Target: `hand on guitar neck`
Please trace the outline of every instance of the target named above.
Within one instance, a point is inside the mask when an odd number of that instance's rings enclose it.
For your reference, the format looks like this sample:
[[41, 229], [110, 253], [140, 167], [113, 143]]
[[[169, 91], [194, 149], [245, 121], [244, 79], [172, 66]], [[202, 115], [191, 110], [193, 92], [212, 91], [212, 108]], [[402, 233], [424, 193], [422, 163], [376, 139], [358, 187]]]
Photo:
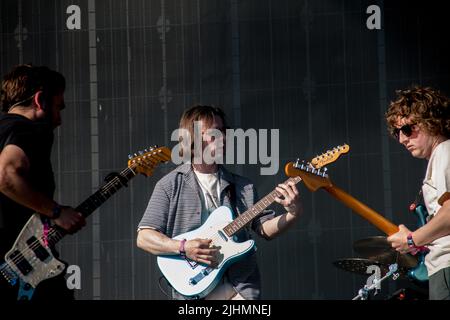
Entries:
[[300, 216], [302, 212], [302, 204], [300, 198], [299, 192], [296, 186], [296, 183], [292, 181], [288, 181], [288, 182], [284, 184], [280, 184], [276, 187], [276, 191], [284, 197], [277, 197], [273, 200], [283, 206], [286, 211], [296, 217]]
[[407, 227], [401, 224], [400, 226], [399, 224], [399, 230], [398, 232], [391, 235], [387, 238], [387, 241], [391, 243], [392, 247], [397, 251], [402, 254], [410, 253], [410, 252], [414, 250], [408, 246], [407, 239], [408, 236], [411, 232]]
[[54, 219], [55, 224], [64, 229], [67, 233], [71, 234], [75, 233], [85, 226], [86, 222], [84, 216], [80, 213], [76, 211], [71, 207], [65, 206], [61, 208], [61, 212], [59, 218]]

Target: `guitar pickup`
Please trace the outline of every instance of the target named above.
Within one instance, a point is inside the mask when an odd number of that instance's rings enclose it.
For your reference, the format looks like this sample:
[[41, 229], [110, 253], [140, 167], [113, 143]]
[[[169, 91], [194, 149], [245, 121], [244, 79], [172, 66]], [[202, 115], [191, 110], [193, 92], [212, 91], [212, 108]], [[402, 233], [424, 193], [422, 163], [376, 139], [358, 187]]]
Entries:
[[48, 252], [37, 239], [35, 236], [31, 236], [26, 242], [28, 246], [34, 253], [39, 260], [44, 261], [50, 256]]
[[25, 258], [20, 251], [16, 250], [8, 256], [8, 259], [10, 259], [23, 275], [27, 275], [29, 273], [34, 269], [31, 265]]
[[189, 284], [192, 286], [197, 284], [208, 275], [213, 271], [213, 268], [208, 267], [199, 272], [196, 276], [189, 279]]

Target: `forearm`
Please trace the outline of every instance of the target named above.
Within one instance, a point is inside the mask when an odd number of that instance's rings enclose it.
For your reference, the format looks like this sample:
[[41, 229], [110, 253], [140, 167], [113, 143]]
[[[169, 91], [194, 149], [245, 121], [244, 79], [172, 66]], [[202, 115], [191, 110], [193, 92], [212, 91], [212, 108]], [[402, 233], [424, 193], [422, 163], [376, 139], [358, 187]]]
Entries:
[[43, 194], [34, 190], [29, 184], [25, 178], [16, 171], [5, 169], [0, 175], [0, 192], [9, 198], [18, 203], [35, 211], [50, 217], [53, 215], [54, 201]]
[[180, 241], [174, 240], [159, 232], [155, 230], [151, 229], [142, 229], [138, 231], [137, 242], [137, 246], [142, 249], [155, 255], [170, 255], [179, 254]]
[[425, 225], [412, 233], [414, 242], [417, 246], [421, 246], [429, 244], [435, 240], [444, 236], [450, 235], [450, 200], [447, 200], [439, 210], [435, 216]]
[[277, 236], [289, 228], [298, 219], [298, 215], [288, 212], [284, 214], [276, 217], [263, 223], [261, 226], [261, 235], [268, 239], [271, 239]]

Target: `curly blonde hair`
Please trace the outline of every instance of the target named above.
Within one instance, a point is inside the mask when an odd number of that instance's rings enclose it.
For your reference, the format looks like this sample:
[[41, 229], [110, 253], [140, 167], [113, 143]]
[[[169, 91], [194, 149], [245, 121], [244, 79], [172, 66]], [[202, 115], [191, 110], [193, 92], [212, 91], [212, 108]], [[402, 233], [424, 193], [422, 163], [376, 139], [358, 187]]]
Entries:
[[409, 117], [412, 123], [419, 124], [431, 135], [441, 135], [450, 139], [450, 118], [449, 99], [442, 93], [430, 87], [425, 87], [416, 86], [403, 90], [396, 90], [397, 99], [391, 102], [385, 116], [390, 134], [394, 137], [394, 132], [395, 126], [399, 118], [405, 118]]

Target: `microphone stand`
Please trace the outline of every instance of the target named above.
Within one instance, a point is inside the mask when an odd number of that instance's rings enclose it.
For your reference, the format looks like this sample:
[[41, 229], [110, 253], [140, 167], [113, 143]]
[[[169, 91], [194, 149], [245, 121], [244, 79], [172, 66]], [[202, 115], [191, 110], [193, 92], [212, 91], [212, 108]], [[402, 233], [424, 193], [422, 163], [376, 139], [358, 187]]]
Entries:
[[389, 272], [387, 272], [385, 276], [379, 279], [374, 278], [372, 285], [368, 286], [367, 284], [362, 288], [358, 291], [358, 295], [351, 300], [367, 300], [370, 291], [376, 288], [378, 284], [388, 278], [392, 275], [393, 280], [395, 280], [399, 277], [399, 273], [395, 273], [398, 269], [398, 265], [399, 264], [396, 263], [389, 265]]

